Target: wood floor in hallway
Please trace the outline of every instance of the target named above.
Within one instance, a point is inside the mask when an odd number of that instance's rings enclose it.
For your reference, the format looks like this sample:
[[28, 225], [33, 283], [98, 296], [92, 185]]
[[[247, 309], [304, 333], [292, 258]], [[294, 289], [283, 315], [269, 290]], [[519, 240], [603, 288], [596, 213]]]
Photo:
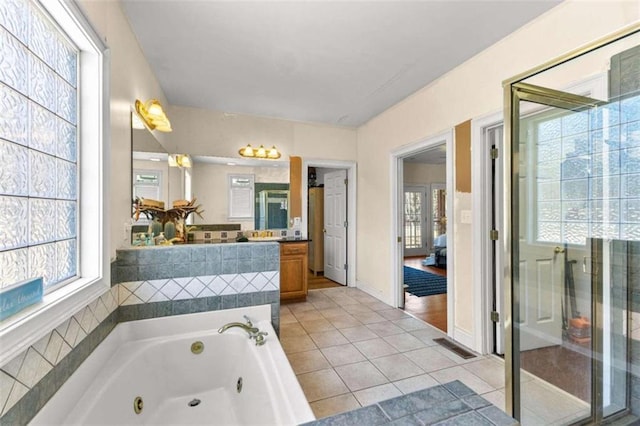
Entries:
[[[405, 312], [406, 312], [432, 325], [447, 333], [447, 294], [441, 294], [430, 296], [418, 297], [405, 292]], [[447, 273], [446, 269], [431, 267], [422, 265], [422, 260], [426, 257], [422, 256], [415, 257], [404, 257], [404, 265], [410, 267], [423, 270], [437, 275], [446, 277]]]

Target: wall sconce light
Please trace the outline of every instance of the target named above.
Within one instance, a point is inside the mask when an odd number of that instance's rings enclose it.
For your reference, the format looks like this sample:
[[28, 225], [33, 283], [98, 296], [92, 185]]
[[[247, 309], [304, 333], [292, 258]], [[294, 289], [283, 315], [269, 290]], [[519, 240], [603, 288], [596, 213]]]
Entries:
[[172, 154], [168, 156], [168, 163], [169, 167], [173, 167], [190, 168], [192, 165], [191, 159], [189, 155], [177, 154]]
[[135, 108], [137, 113], [151, 130], [157, 130], [163, 132], [171, 132], [172, 130], [171, 125], [159, 101], [155, 99], [152, 99], [144, 103], [139, 100], [135, 100]]
[[240, 149], [239, 154], [244, 157], [252, 158], [267, 159], [279, 159], [281, 156], [281, 154], [274, 145], [271, 149], [267, 149], [262, 145], [260, 145], [259, 148], [255, 149], [249, 144], [247, 146]]

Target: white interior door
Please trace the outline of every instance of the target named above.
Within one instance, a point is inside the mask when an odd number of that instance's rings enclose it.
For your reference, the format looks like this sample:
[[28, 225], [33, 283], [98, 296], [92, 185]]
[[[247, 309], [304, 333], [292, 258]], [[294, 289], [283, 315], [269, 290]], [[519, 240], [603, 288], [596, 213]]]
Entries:
[[324, 257], [325, 261], [324, 270], [325, 277], [338, 283], [344, 285], [346, 284], [346, 251], [347, 243], [346, 239], [347, 231], [346, 213], [347, 199], [347, 186], [346, 182], [347, 174], [346, 169], [324, 174]]

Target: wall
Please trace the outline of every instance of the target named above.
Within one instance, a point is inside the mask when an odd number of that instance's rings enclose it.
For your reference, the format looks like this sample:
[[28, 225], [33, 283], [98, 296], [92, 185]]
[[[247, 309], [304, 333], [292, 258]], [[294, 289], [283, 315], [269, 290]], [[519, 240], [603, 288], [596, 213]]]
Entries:
[[248, 144], [255, 146], [262, 144], [266, 147], [274, 145], [281, 151], [283, 160], [293, 155], [308, 158], [354, 161], [356, 157], [356, 129], [237, 114], [179, 106], [170, 106], [167, 114], [171, 120], [174, 131], [169, 136], [177, 151], [197, 155], [237, 158], [239, 148]]
[[[500, 111], [503, 103], [502, 81], [638, 20], [640, 11], [636, 2], [589, 2], [567, 1], [482, 52], [427, 86], [358, 128], [358, 169], [357, 280], [360, 285], [389, 303], [393, 302], [393, 266], [390, 261], [381, 263], [378, 259], [392, 259], [391, 208], [379, 208], [381, 201], [390, 206], [390, 152], [399, 147], [422, 140], [472, 118]], [[471, 277], [472, 244], [462, 244], [455, 255], [470, 261], [455, 263], [456, 293], [473, 294], [472, 282]], [[454, 325], [473, 329], [472, 308], [459, 306], [454, 313]], [[471, 201], [457, 197], [454, 200], [454, 221], [460, 210], [471, 210]], [[377, 233], [371, 233], [370, 229], [378, 229]]]
[[444, 164], [440, 165], [436, 164], [410, 163], [405, 161], [403, 167], [403, 178], [405, 184], [422, 184], [424, 185], [434, 183], [446, 183], [446, 168]]
[[[285, 167], [257, 167], [231, 166], [220, 164], [214, 164], [195, 162], [192, 168], [192, 195], [198, 199], [198, 203], [202, 205], [204, 210], [203, 218], [194, 215], [194, 224], [219, 224], [228, 222], [228, 174], [254, 174], [255, 182], [270, 183], [289, 183], [289, 169]], [[242, 225], [242, 230], [254, 229], [255, 221], [251, 219], [246, 221], [230, 221]]]

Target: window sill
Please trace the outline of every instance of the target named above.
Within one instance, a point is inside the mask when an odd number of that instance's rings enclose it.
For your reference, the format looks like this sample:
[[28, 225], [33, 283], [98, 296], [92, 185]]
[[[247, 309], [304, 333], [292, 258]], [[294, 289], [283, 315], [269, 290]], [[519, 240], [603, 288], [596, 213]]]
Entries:
[[81, 309], [88, 305], [98, 297], [110, 289], [109, 277], [99, 277], [95, 278], [81, 278], [50, 294], [44, 296], [43, 301], [35, 305], [31, 306], [0, 322], [0, 367], [5, 364], [47, 334], [54, 328], [69, 318]]

